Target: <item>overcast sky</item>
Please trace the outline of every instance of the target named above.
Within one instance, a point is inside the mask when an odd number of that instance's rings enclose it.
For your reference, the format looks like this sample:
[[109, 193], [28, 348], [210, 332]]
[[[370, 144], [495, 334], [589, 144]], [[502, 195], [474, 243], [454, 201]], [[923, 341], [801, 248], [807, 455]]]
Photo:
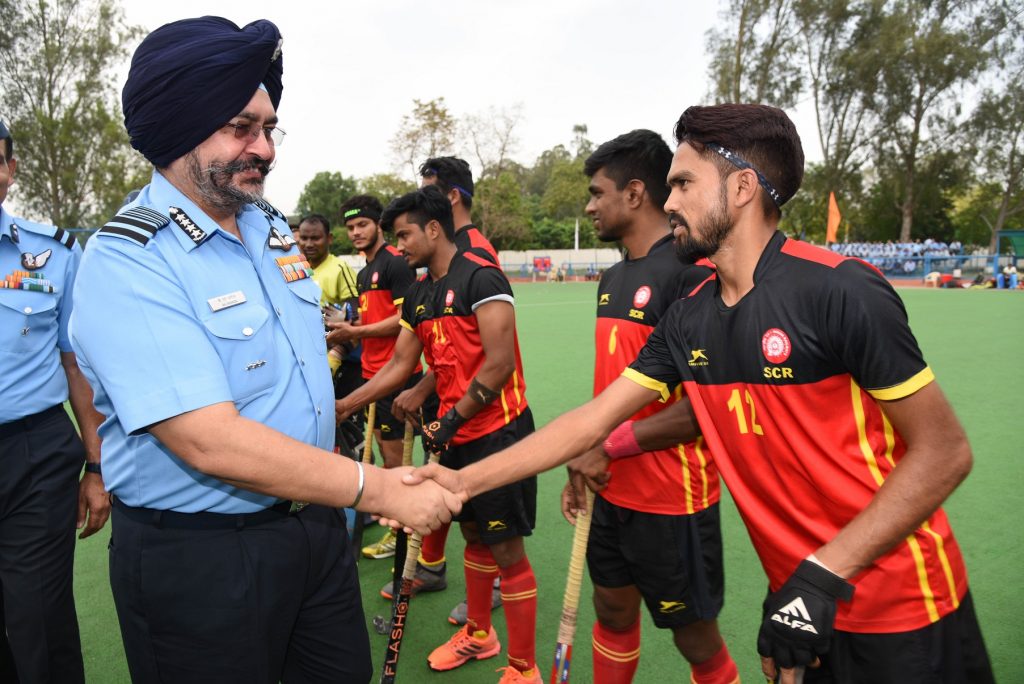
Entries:
[[[415, 98], [426, 101], [443, 95], [453, 116], [522, 104], [523, 117], [518, 129], [520, 144], [512, 157], [529, 166], [544, 149], [571, 142], [573, 124], [585, 123], [595, 144], [635, 128], [651, 128], [670, 140], [672, 125], [686, 106], [699, 103], [708, 91], [704, 33], [718, 20], [719, 2], [571, 0], [449, 0], [445, 2], [324, 2], [251, 0], [247, 3], [189, 0], [122, 0], [128, 21], [150, 31], [169, 21], [215, 13], [242, 25], [262, 17], [276, 22], [284, 37], [284, 91], [278, 115], [288, 137], [278, 151], [277, 167], [267, 180], [267, 199], [290, 214], [304, 185], [319, 171], [338, 171], [354, 177], [396, 170], [389, 143]], [[818, 158], [814, 121], [804, 105], [795, 117], [809, 158]], [[121, 88], [127, 66], [119, 76]]]

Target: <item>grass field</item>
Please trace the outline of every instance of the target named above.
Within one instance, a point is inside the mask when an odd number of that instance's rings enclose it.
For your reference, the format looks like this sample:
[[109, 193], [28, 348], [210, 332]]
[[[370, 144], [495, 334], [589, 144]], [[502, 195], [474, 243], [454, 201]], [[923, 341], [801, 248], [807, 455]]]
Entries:
[[[1024, 296], [1009, 291], [900, 290], [924, 353], [966, 427], [975, 452], [975, 470], [946, 505], [968, 565], [974, 599], [999, 682], [1024, 682], [1024, 657], [1020, 636], [1024, 623], [1024, 593], [1016, 590], [1024, 560], [1021, 512], [1024, 508], [1024, 463], [1020, 462], [1023, 420], [1017, 398], [1024, 384]], [[588, 399], [591, 391], [595, 283], [516, 284], [518, 326], [530, 401], [539, 425]], [[108, 529], [78, 545], [75, 586], [88, 681], [104, 684], [129, 681], [107, 577], [105, 549]], [[720, 624], [745, 682], [763, 682], [754, 645], [766, 581], [731, 500], [722, 494], [727, 593]], [[504, 655], [442, 674], [428, 670], [425, 655], [454, 631], [445, 620], [449, 611], [463, 596], [461, 541], [455, 530], [449, 538], [449, 590], [413, 599], [399, 673], [402, 681], [449, 683], [498, 681], [494, 669], [505, 664]], [[555, 640], [572, 531], [558, 511], [558, 496], [565, 479], [562, 470], [541, 475], [537, 531], [526, 544], [539, 581], [539, 601], [537, 633], [538, 662], [546, 680]], [[645, 613], [638, 682], [688, 681], [688, 670], [665, 633], [655, 629]], [[359, 561], [366, 622], [390, 607], [377, 593], [390, 574], [390, 561]], [[590, 682], [590, 629], [593, 619], [586, 578], [573, 664], [573, 681]], [[370, 631], [375, 667], [380, 664], [387, 640]], [[495, 614], [499, 635], [506, 633], [501, 611]], [[371, 540], [378, 531], [370, 528], [366, 537]]]

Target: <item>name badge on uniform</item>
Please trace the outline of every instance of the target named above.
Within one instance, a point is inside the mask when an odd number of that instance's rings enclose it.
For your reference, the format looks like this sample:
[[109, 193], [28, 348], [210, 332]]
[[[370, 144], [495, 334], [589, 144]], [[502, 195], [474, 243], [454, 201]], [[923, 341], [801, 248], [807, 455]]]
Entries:
[[242, 291], [236, 291], [207, 299], [212, 312], [217, 312], [224, 309], [243, 303], [247, 301], [246, 297]]

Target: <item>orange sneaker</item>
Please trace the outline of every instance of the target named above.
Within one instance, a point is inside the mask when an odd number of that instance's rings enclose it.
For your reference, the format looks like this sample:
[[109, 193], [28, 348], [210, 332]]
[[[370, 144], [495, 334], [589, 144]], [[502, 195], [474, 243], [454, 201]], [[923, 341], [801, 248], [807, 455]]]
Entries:
[[499, 672], [505, 671], [498, 684], [543, 684], [543, 681], [536, 666], [524, 672], [521, 672], [513, 666], [508, 666], [497, 670]]
[[446, 671], [458, 667], [472, 659], [485, 659], [497, 655], [500, 651], [501, 647], [493, 627], [485, 634], [480, 630], [470, 635], [468, 626], [459, 630], [445, 643], [435, 649], [428, 657], [428, 666], [435, 671]]

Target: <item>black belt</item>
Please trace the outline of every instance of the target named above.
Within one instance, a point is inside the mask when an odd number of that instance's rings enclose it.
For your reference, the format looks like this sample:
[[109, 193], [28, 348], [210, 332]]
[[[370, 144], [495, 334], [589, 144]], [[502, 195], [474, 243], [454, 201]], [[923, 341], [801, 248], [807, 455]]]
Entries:
[[59, 414], [65, 413], [63, 404], [58, 404], [35, 414], [31, 415], [6, 423], [0, 424], [0, 439], [4, 439], [30, 430]]
[[208, 512], [186, 513], [174, 511], [130, 507], [115, 496], [111, 499], [114, 507], [128, 518], [136, 522], [160, 528], [197, 530], [236, 529], [264, 524], [287, 517], [292, 505], [292, 501], [282, 501], [267, 509], [250, 513], [227, 514]]

